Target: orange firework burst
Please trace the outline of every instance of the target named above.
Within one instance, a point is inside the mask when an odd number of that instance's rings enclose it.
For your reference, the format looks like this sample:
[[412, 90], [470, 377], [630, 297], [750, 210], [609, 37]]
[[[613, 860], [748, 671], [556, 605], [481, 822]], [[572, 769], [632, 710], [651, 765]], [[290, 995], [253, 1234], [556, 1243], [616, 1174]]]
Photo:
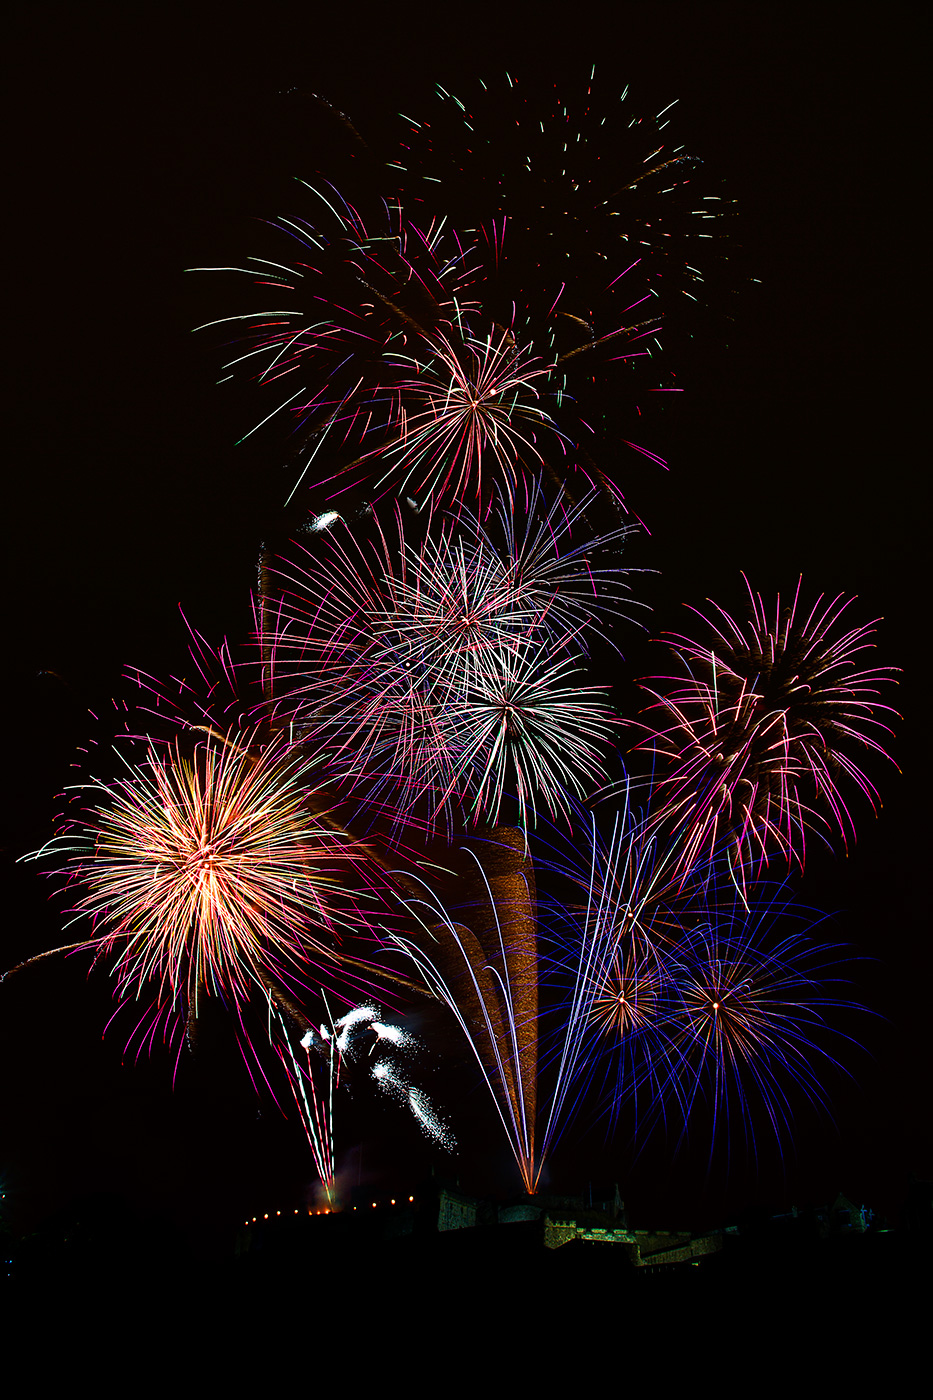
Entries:
[[618, 945], [607, 969], [603, 970], [593, 989], [590, 1019], [603, 1034], [633, 1035], [651, 1028], [658, 1018], [663, 974], [657, 951], [643, 934], [633, 933], [626, 940], [620, 932]]
[[[68, 868], [72, 881], [85, 889], [74, 912], [89, 915], [106, 931], [77, 945], [105, 955], [124, 943], [115, 970], [121, 1000], [155, 985], [157, 1006], [197, 1015], [199, 993], [207, 989], [241, 1004], [257, 985], [274, 994], [282, 974], [308, 967], [308, 958], [334, 959], [337, 940], [331, 909], [341, 884], [339, 868], [362, 858], [355, 844], [320, 811], [307, 784], [309, 763], [282, 745], [270, 744], [256, 753], [212, 733], [186, 758], [178, 744], [160, 753], [150, 747], [145, 763], [117, 781], [93, 785], [103, 798], [87, 821], [51, 842], [53, 851], [71, 850]], [[353, 910], [341, 910], [341, 926], [354, 921]]]

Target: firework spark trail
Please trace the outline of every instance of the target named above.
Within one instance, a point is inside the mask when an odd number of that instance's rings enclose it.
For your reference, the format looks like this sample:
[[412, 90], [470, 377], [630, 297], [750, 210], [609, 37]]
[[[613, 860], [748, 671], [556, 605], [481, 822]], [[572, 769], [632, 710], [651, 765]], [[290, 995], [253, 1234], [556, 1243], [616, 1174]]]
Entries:
[[383, 1091], [408, 1107], [419, 1127], [426, 1136], [449, 1152], [455, 1151], [456, 1141], [448, 1126], [440, 1116], [429, 1098], [424, 1091], [411, 1083], [407, 1075], [403, 1074], [398, 1066], [382, 1058], [373, 1065], [372, 1077]]
[[616, 815], [608, 845], [601, 842], [594, 814], [587, 814], [590, 858], [587, 870], [557, 865], [585, 893], [585, 905], [577, 912], [564, 911], [560, 921], [569, 927], [570, 955], [563, 958], [572, 979], [563, 1015], [564, 1024], [556, 1057], [550, 1106], [542, 1141], [548, 1151], [571, 1119], [591, 1081], [608, 1036], [621, 1039], [624, 1051], [616, 1076], [619, 1087], [636, 1101], [647, 1083], [651, 1102], [657, 1104], [671, 1085], [678, 1086], [679, 1055], [672, 1057], [671, 1007], [667, 996], [667, 965], [683, 934], [680, 919], [669, 903], [682, 883], [683, 854], [680, 833], [664, 836], [656, 822], [633, 806], [631, 785], [625, 783], [623, 807]]
[[[359, 407], [391, 397], [393, 382], [383, 355], [388, 346], [407, 333], [421, 336], [455, 324], [458, 318], [475, 307], [464, 295], [472, 278], [468, 251], [455, 235], [444, 237], [443, 221], [433, 221], [423, 231], [406, 220], [398, 204], [382, 204], [374, 232], [331, 186], [329, 196], [299, 180], [322, 206], [323, 227], [298, 217], [269, 222], [284, 237], [297, 260], [290, 265], [250, 257], [250, 267], [195, 268], [190, 271], [241, 274], [263, 287], [273, 285], [295, 298], [287, 309], [258, 309], [208, 323], [195, 329], [244, 323], [241, 343], [250, 347], [223, 366], [231, 370], [247, 361], [263, 383], [297, 373], [305, 385], [295, 394], [304, 400], [291, 414], [301, 423], [328, 422], [336, 403], [351, 402]], [[343, 387], [335, 396], [335, 383]]]
[[820, 596], [808, 615], [798, 617], [801, 583], [784, 614], [778, 597], [773, 624], [768, 621], [763, 602], [747, 582], [752, 616], [744, 628], [717, 605], [715, 621], [698, 612], [715, 634], [709, 646], [678, 636], [668, 640], [686, 675], [664, 678], [666, 692], [645, 686], [668, 725], [647, 726], [650, 738], [644, 742], [668, 768], [663, 781], [669, 807], [691, 821], [693, 854], [720, 844], [731, 848], [731, 863], [739, 881], [746, 866], [762, 870], [772, 850], [804, 867], [807, 830], [836, 825], [845, 844], [854, 834], [854, 825], [836, 778], [851, 779], [875, 807], [880, 799], [873, 784], [846, 750], [854, 746], [885, 755], [876, 734], [892, 732], [877, 713], [895, 714], [891, 707], [878, 703], [879, 686], [892, 682], [891, 668], [859, 669], [861, 653], [872, 646], [874, 623], [845, 630], [837, 625], [850, 602], [839, 595], [829, 604]]
[[[333, 1094], [340, 1063], [335, 1066], [334, 1037], [321, 1040], [321, 1053], [327, 1064], [325, 1094], [318, 1089], [311, 1056], [316, 1040], [314, 1029], [308, 1028], [300, 1042], [300, 1048], [305, 1051], [305, 1062], [300, 1062], [292, 1046], [285, 1021], [270, 997], [269, 1002], [270, 1036], [284, 1068], [308, 1141], [316, 1171], [321, 1182], [329, 1208], [336, 1206], [336, 1181], [333, 1127]], [[271, 1034], [271, 1023], [274, 1016], [282, 1035], [277, 1041]]]
[[[217, 647], [213, 646], [196, 630], [179, 604], [179, 613], [187, 633], [190, 676], [171, 676], [168, 681], [154, 676], [138, 667], [126, 667], [125, 677], [140, 693], [134, 707], [123, 706], [127, 713], [124, 725], [127, 736], [148, 746], [164, 743], [166, 731], [170, 734], [169, 747], [173, 746], [180, 732], [203, 733], [227, 748], [245, 752], [261, 738], [250, 712], [251, 706], [243, 697], [243, 668], [237, 662], [226, 639]], [[141, 716], [131, 725], [129, 715]]]
[[378, 1049], [381, 1056], [372, 1067], [371, 1077], [385, 1093], [406, 1105], [425, 1135], [449, 1152], [455, 1151], [456, 1140], [424, 1091], [413, 1084], [398, 1062], [398, 1055], [413, 1056], [420, 1047], [416, 1036], [381, 1019], [379, 1008], [367, 1002], [336, 1018], [331, 1013], [325, 993], [321, 992], [328, 1018], [318, 1027], [308, 1026], [299, 1044], [305, 1055], [299, 1060], [280, 1009], [269, 999], [270, 1037], [286, 1072], [329, 1208], [337, 1207], [336, 1168], [334, 1148], [334, 1100], [345, 1066], [350, 1067], [362, 1051], [362, 1040], [371, 1040], [369, 1055]]
[[534, 1193], [544, 1159], [536, 1154], [538, 1023], [537, 940], [533, 870], [521, 831], [498, 827], [488, 838], [484, 862], [468, 847], [465, 854], [475, 865], [474, 883], [483, 896], [473, 904], [471, 926], [453, 921], [431, 890], [421, 882], [425, 894], [406, 897], [404, 904], [422, 931], [418, 941], [395, 933], [388, 939], [410, 958], [431, 993], [451, 1011], [477, 1062], [512, 1151], [526, 1191]]

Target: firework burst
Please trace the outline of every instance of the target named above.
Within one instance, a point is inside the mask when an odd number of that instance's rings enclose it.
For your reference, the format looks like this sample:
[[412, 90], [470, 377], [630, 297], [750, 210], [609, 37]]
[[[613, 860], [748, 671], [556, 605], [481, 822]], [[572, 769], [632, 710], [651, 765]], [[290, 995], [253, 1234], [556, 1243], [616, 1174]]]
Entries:
[[[684, 832], [667, 847], [658, 842], [659, 826], [627, 806], [617, 819], [611, 839], [604, 847], [594, 824], [585, 905], [564, 909], [560, 918], [558, 982], [571, 980], [559, 1055], [549, 1059], [558, 1066], [556, 1094], [544, 1142], [547, 1146], [590, 1089], [600, 1089], [612, 1125], [628, 1104], [642, 1135], [658, 1122], [676, 1125], [683, 1136], [701, 1106], [710, 1113], [710, 1149], [740, 1121], [747, 1144], [755, 1151], [755, 1123], [763, 1116], [778, 1143], [787, 1136], [793, 1119], [789, 1091], [795, 1085], [817, 1106], [828, 1107], [818, 1068], [839, 1068], [830, 1049], [829, 1013], [858, 1008], [843, 996], [832, 996], [827, 985], [840, 982], [838, 948], [813, 942], [799, 926], [813, 919], [790, 903], [783, 887], [722, 896], [708, 866], [682, 879]], [[566, 870], [579, 885], [585, 872]]]
[[794, 1115], [788, 1092], [794, 1085], [814, 1104], [828, 1113], [829, 1103], [819, 1073], [820, 1066], [837, 1072], [842, 1069], [827, 1044], [848, 1039], [826, 1022], [829, 1014], [862, 1009], [830, 989], [841, 982], [838, 947], [811, 942], [804, 934], [782, 932], [796, 913], [779, 894], [749, 913], [741, 907], [693, 929], [678, 951], [672, 975], [679, 1007], [673, 1038], [672, 1062], [678, 1067], [680, 1106], [689, 1116], [698, 1098], [712, 1111], [711, 1151], [720, 1126], [729, 1139], [734, 1118], [739, 1118], [747, 1145], [755, 1152], [755, 1121], [762, 1113], [777, 1141], [790, 1137]]
[[418, 931], [414, 937], [393, 935], [390, 940], [409, 958], [431, 994], [451, 1011], [479, 1067], [514, 1156], [526, 1191], [535, 1191], [544, 1158], [536, 1153], [538, 1033], [538, 951], [534, 869], [521, 832], [499, 827], [482, 840], [480, 853], [466, 847], [462, 877], [467, 899], [456, 920], [426, 885], [404, 901]]
[[[229, 380], [246, 372], [262, 386], [272, 386], [280, 401], [251, 432], [284, 411], [297, 438], [303, 464], [299, 481], [310, 471], [317, 478], [322, 460], [329, 480], [335, 456], [339, 473], [356, 460], [368, 464], [373, 455], [406, 433], [400, 385], [411, 377], [410, 364], [402, 358], [410, 342], [427, 346], [432, 337], [456, 334], [456, 325], [476, 304], [469, 299], [469, 249], [454, 235], [444, 238], [443, 221], [431, 221], [425, 231], [412, 226], [397, 205], [379, 201], [376, 220], [368, 222], [328, 185], [325, 192], [308, 187], [318, 202], [322, 225], [297, 217], [272, 221], [273, 228], [287, 240], [286, 262], [250, 257], [250, 267], [215, 267], [190, 270], [245, 275], [261, 292], [264, 302], [256, 309], [203, 324], [197, 331], [227, 326], [236, 334], [235, 353], [224, 365]], [[269, 287], [277, 293], [277, 306], [268, 307]]]
[[[316, 202], [316, 218], [284, 217], [270, 222], [289, 247], [276, 258], [248, 258], [248, 266], [197, 270], [246, 275], [263, 293], [258, 308], [206, 323], [233, 328], [239, 338], [226, 377], [246, 372], [275, 389], [280, 401], [261, 421], [285, 414], [297, 435], [302, 475], [338, 494], [348, 489], [405, 494], [418, 506], [480, 499], [485, 479], [512, 479], [519, 466], [560, 458], [593, 434], [592, 414], [604, 411], [588, 402], [597, 368], [644, 366], [639, 392], [677, 392], [672, 376], [656, 365], [662, 321], [675, 307], [697, 302], [728, 200], [693, 189], [698, 161], [663, 135], [669, 108], [650, 121], [630, 114], [623, 97], [601, 113], [590, 79], [575, 118], [572, 105], [549, 93], [530, 95], [535, 111], [510, 77], [506, 100], [515, 105], [514, 128], [480, 91], [474, 109], [440, 88], [440, 113], [429, 124], [410, 120], [404, 158], [390, 163], [365, 215], [327, 183], [307, 187]], [[446, 226], [452, 208], [456, 230]]]
[[457, 755], [450, 791], [458, 787], [477, 818], [497, 823], [507, 791], [515, 790], [521, 828], [533, 825], [538, 807], [546, 805], [551, 814], [569, 817], [568, 793], [582, 798], [605, 777], [601, 755], [609, 736], [613, 716], [602, 687], [584, 686], [582, 673], [574, 658], [559, 652], [543, 655], [539, 643], [526, 642], [488, 657], [461, 702], [444, 712], [443, 722], [448, 751]]
[[406, 118], [406, 132], [396, 164], [410, 206], [448, 212], [459, 226], [478, 229], [475, 254], [480, 261], [483, 308], [493, 320], [509, 325], [557, 368], [552, 383], [559, 400], [569, 395], [571, 417], [586, 430], [586, 404], [596, 370], [641, 368], [639, 392], [674, 389], [670, 374], [661, 370], [662, 327], [708, 296], [708, 278], [728, 266], [720, 250], [732, 202], [716, 186], [697, 187], [701, 162], [670, 136], [673, 101], [651, 118], [631, 108], [628, 90], [608, 98], [599, 94], [594, 68], [587, 79], [561, 92], [552, 84], [506, 76], [457, 94], [440, 87], [429, 121]]
[[90, 917], [101, 932], [72, 946], [90, 949], [103, 958], [120, 948], [114, 968], [118, 999], [151, 998], [157, 1015], [197, 1018], [199, 998], [209, 992], [242, 1006], [257, 988], [276, 994], [280, 983], [308, 974], [309, 962], [335, 966], [343, 929], [363, 921], [354, 900], [341, 893], [348, 886], [366, 885], [362, 852], [332, 823], [313, 812], [307, 788], [310, 764], [295, 751], [272, 744], [253, 754], [237, 739], [208, 737], [186, 754], [179, 743], [162, 751], [150, 748], [145, 762], [116, 781], [91, 786], [100, 799], [84, 822], [75, 823], [35, 856], [67, 856], [66, 869], [72, 883], [84, 891], [74, 907], [75, 917]]
[[553, 368], [517, 346], [510, 331], [492, 328], [483, 339], [467, 332], [457, 344], [439, 332], [419, 343], [416, 355], [396, 356], [396, 363], [409, 374], [399, 382], [398, 437], [378, 451], [376, 495], [390, 483], [420, 510], [427, 504], [480, 498], [484, 477], [514, 483], [519, 464], [532, 465], [542, 460], [535, 436], [543, 431], [557, 432], [552, 418], [538, 403], [540, 393], [535, 381], [546, 381]]
[[879, 687], [892, 681], [891, 668], [862, 667], [863, 654], [872, 647], [873, 624], [851, 628], [842, 620], [851, 600], [819, 598], [808, 614], [799, 607], [800, 583], [791, 603], [782, 610], [779, 598], [770, 621], [761, 598], [748, 587], [752, 617], [744, 627], [717, 606], [714, 620], [701, 614], [714, 636], [706, 645], [683, 637], [671, 638], [671, 649], [687, 674], [663, 679], [665, 690], [649, 689], [662, 722], [653, 724], [646, 744], [665, 766], [662, 786], [668, 806], [692, 824], [692, 853], [725, 843], [735, 872], [764, 865], [771, 850], [803, 866], [807, 831], [835, 826], [846, 843], [855, 833], [842, 789], [850, 781], [876, 806], [879, 800], [875, 787], [860, 767], [859, 750], [884, 754], [880, 737], [892, 731], [878, 715], [895, 713], [878, 702]]
[[538, 803], [565, 813], [567, 790], [580, 795], [601, 778], [601, 751], [612, 717], [601, 688], [586, 685], [578, 660], [597, 613], [619, 610], [624, 586], [619, 568], [599, 569], [592, 556], [619, 543], [619, 534], [572, 545], [571, 535], [585, 508], [545, 507], [538, 487], [529, 490], [526, 535], [517, 534], [514, 495], [502, 493], [498, 540], [474, 517], [460, 516], [414, 548], [407, 543], [399, 520], [396, 539], [381, 535], [374, 555], [353, 535], [329, 531], [303, 572], [286, 575], [296, 587], [275, 612], [274, 640], [263, 647], [269, 658], [266, 692], [276, 697], [277, 713], [329, 756], [334, 780], [372, 795], [378, 790], [404, 814], [420, 803], [432, 822], [451, 804], [469, 809], [474, 819], [497, 823], [507, 791], [516, 790], [521, 824], [533, 820]]

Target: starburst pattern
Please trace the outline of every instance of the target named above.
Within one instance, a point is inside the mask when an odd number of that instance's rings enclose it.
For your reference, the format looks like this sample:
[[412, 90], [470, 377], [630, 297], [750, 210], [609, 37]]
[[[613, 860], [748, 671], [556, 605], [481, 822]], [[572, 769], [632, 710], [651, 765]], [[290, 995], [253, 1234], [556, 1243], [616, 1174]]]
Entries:
[[520, 463], [531, 467], [542, 461], [535, 436], [543, 431], [556, 432], [552, 417], [539, 404], [540, 388], [554, 368], [517, 346], [510, 332], [490, 329], [483, 339], [465, 332], [457, 343], [439, 331], [417, 344], [417, 354], [394, 357], [396, 364], [408, 374], [397, 385], [400, 398], [397, 436], [378, 452], [376, 494], [390, 482], [421, 509], [429, 502], [462, 501], [480, 498], [485, 475], [499, 481], [514, 482]]
[[[339, 892], [353, 866], [353, 884], [359, 885], [362, 855], [350, 839], [312, 810], [308, 792], [309, 764], [296, 753], [271, 745], [254, 755], [239, 741], [207, 738], [186, 755], [178, 743], [166, 752], [150, 749], [145, 762], [114, 782], [94, 785], [98, 802], [86, 820], [55, 839], [54, 850], [69, 853], [69, 874], [82, 893], [74, 907], [76, 915], [90, 916], [102, 931], [80, 944], [104, 956], [119, 948], [114, 973], [120, 998], [149, 997], [159, 1009], [197, 1016], [198, 998], [209, 992], [243, 1004], [253, 991], [305, 974], [310, 960], [333, 965], [343, 926], [354, 919], [353, 902]], [[331, 910], [335, 899], [342, 911], [336, 923]]]
[[839, 948], [813, 942], [802, 933], [782, 933], [793, 915], [779, 895], [777, 901], [749, 914], [740, 910], [694, 929], [679, 951], [674, 978], [679, 1005], [672, 1062], [681, 1057], [679, 1089], [683, 1111], [689, 1116], [697, 1098], [712, 1110], [711, 1143], [716, 1139], [720, 1117], [731, 1133], [734, 1119], [754, 1147], [755, 1107], [762, 1111], [779, 1141], [790, 1134], [794, 1117], [789, 1094], [794, 1086], [825, 1111], [829, 1108], [819, 1068], [842, 1069], [829, 1046], [847, 1039], [827, 1021], [842, 1008], [852, 1012], [854, 1003], [831, 988], [840, 982]]
[[502, 493], [498, 535], [469, 515], [460, 515], [416, 548], [406, 541], [400, 520], [393, 538], [381, 534], [374, 552], [348, 530], [329, 529], [308, 557], [308, 568], [282, 570], [292, 587], [278, 607], [265, 610], [274, 617], [266, 687], [279, 715], [327, 755], [333, 780], [394, 804], [403, 815], [419, 807], [432, 824], [449, 807], [468, 810], [474, 819], [498, 822], [507, 791], [515, 790], [520, 822], [533, 821], [538, 804], [565, 814], [567, 792], [580, 795], [602, 780], [601, 752], [613, 719], [603, 689], [586, 683], [580, 663], [596, 615], [621, 609], [624, 583], [618, 567], [600, 568], [594, 558], [618, 545], [624, 532], [574, 545], [571, 534], [585, 507], [544, 506], [539, 487], [529, 491], [526, 533], [518, 534], [514, 494]]
[[860, 766], [859, 750], [885, 754], [880, 736], [891, 732], [879, 715], [894, 711], [878, 702], [879, 688], [893, 680], [891, 668], [863, 667], [863, 655], [870, 648], [874, 624], [852, 627], [841, 620], [852, 600], [819, 598], [808, 613], [800, 608], [800, 584], [788, 608], [782, 609], [779, 597], [771, 622], [761, 598], [749, 588], [751, 619], [744, 626], [716, 606], [716, 617], [707, 620], [714, 636], [705, 644], [683, 637], [671, 638], [671, 648], [686, 674], [662, 678], [664, 690], [645, 686], [657, 702], [647, 744], [664, 763], [664, 788], [669, 805], [690, 820], [694, 853], [726, 842], [737, 873], [751, 860], [759, 868], [773, 850], [804, 865], [807, 830], [835, 827], [846, 842], [855, 832], [842, 789], [849, 780], [876, 806], [876, 787]]

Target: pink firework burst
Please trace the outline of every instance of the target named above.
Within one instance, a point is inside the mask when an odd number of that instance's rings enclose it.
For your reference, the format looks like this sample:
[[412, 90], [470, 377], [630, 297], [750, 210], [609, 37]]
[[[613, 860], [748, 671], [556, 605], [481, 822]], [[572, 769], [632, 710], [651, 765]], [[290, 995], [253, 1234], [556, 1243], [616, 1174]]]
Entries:
[[594, 558], [618, 543], [617, 535], [574, 544], [571, 535], [584, 507], [546, 506], [537, 487], [527, 494], [527, 529], [517, 527], [515, 496], [503, 491], [499, 525], [494, 532], [466, 513], [429, 534], [417, 548], [407, 543], [399, 518], [397, 535], [380, 534], [373, 549], [333, 522], [301, 571], [289, 565], [282, 572], [292, 586], [277, 608], [264, 600], [266, 684], [277, 721], [327, 756], [330, 780], [372, 799], [377, 790], [402, 814], [419, 807], [432, 821], [444, 810], [465, 803], [475, 819], [497, 820], [507, 791], [516, 790], [522, 823], [543, 799], [549, 810], [566, 813], [566, 791], [581, 797], [603, 775], [600, 751], [612, 720], [602, 689], [587, 685], [578, 661], [595, 616], [621, 610], [622, 569], [598, 567]]
[[845, 843], [855, 831], [842, 789], [850, 781], [876, 806], [879, 800], [874, 784], [861, 768], [860, 750], [885, 754], [880, 737], [892, 732], [882, 717], [896, 713], [878, 701], [879, 688], [893, 680], [892, 668], [864, 667], [864, 653], [873, 647], [874, 623], [851, 628], [843, 617], [852, 600], [819, 598], [808, 613], [800, 607], [800, 582], [790, 605], [783, 608], [778, 597], [772, 620], [747, 582], [752, 613], [744, 626], [716, 605], [714, 619], [698, 613], [713, 631], [706, 644], [676, 635], [669, 641], [685, 674], [654, 679], [664, 690], [645, 687], [655, 700], [656, 719], [643, 746], [652, 749], [662, 763], [661, 786], [669, 808], [691, 827], [687, 865], [701, 852], [722, 842], [729, 850], [734, 872], [765, 864], [771, 851], [804, 866], [806, 830], [836, 827]]

